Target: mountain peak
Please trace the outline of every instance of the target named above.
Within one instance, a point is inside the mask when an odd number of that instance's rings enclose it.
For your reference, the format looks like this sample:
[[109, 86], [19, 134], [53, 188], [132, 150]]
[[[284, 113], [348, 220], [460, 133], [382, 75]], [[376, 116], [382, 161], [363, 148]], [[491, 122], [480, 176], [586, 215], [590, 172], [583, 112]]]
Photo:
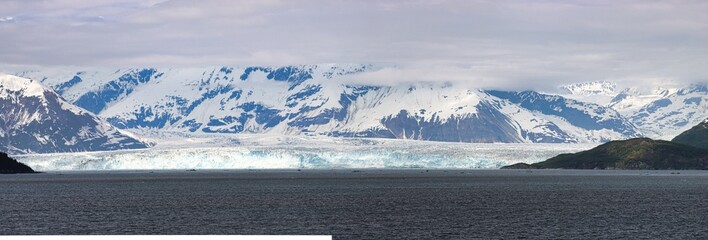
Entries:
[[4, 74], [0, 74], [0, 88], [3, 92], [0, 92], [0, 97], [5, 97], [13, 93], [20, 93], [25, 96], [40, 96], [44, 93], [45, 89], [42, 84], [37, 81], [25, 78], [18, 77], [13, 75]]
[[611, 95], [615, 94], [616, 84], [611, 82], [605, 81], [595, 81], [591, 82], [586, 82], [564, 85], [559, 88], [565, 93], [572, 94], [585, 95], [589, 96], [596, 95]]
[[11, 154], [89, 151], [112, 150], [131, 148], [143, 148], [148, 145], [123, 133], [97, 116], [90, 113], [67, 102], [51, 89], [45, 87], [37, 81], [3, 74], [0, 78], [0, 110], [4, 112], [0, 117], [0, 139], [4, 144], [0, 146], [0, 151], [7, 152]]

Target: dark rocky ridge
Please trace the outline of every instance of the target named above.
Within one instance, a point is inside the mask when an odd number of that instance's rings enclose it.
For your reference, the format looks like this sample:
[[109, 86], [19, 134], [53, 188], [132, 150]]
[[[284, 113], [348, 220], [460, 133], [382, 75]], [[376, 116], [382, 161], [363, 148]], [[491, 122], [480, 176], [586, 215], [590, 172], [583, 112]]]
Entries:
[[535, 167], [530, 164], [525, 163], [521, 162], [522, 163], [518, 163], [506, 166], [504, 166], [500, 169], [537, 169], [537, 167]]
[[0, 152], [0, 174], [26, 173], [36, 173], [35, 171], [26, 165], [17, 161], [14, 159], [10, 157], [5, 153]]

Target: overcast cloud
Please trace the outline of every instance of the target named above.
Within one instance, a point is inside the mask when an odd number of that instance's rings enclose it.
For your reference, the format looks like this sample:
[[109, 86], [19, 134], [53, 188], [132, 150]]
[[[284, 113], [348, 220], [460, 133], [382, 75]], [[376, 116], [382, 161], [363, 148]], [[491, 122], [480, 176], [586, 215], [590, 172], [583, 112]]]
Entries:
[[470, 0], [460, 1], [322, 1], [260, 0], [248, 1], [214, 0], [201, 1], [127, 0], [98, 1], [92, 0], [2, 0], [0, 5], [0, 62], [6, 65], [73, 66], [116, 66], [196, 67], [220, 65], [271, 65], [329, 63], [366, 63], [397, 66], [360, 76], [362, 81], [380, 79], [390, 84], [414, 82], [462, 82], [481, 87], [542, 89], [564, 83], [603, 80], [616, 81], [628, 86], [650, 80], [650, 84], [670, 85], [706, 81], [708, 73], [708, 1], [593, 0], [583, 1]]

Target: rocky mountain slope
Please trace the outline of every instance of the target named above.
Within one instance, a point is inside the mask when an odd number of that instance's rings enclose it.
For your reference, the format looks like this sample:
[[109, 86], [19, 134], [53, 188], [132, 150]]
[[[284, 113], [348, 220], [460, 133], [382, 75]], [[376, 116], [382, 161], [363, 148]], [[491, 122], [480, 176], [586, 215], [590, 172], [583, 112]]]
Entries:
[[93, 151], [138, 148], [145, 148], [146, 144], [121, 131], [93, 114], [75, 106], [66, 101], [53, 91], [45, 87], [37, 81], [9, 75], [0, 75], [0, 124], [0, 151], [12, 154]]

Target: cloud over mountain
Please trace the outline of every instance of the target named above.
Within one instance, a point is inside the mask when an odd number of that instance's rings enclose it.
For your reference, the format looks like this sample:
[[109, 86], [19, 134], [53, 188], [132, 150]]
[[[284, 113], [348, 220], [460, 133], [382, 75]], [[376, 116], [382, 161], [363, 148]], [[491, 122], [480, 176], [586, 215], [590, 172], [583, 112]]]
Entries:
[[[322, 63], [368, 63], [397, 65], [396, 69], [383, 71], [377, 74], [391, 74], [391, 82], [404, 78], [443, 82], [453, 80], [498, 84], [500, 88], [523, 85], [527, 88], [542, 89], [564, 83], [601, 80], [623, 81], [630, 85], [651, 80], [651, 84], [669, 84], [705, 81], [708, 47], [708, 3], [701, 1], [513, 1], [413, 1], [386, 3], [374, 1], [228, 1], [218, 0], [198, 1], [82, 1], [52, 0], [39, 2], [11, 0], [4, 1], [0, 14], [0, 58], [6, 64], [34, 65], [149, 66], [276, 65]], [[438, 71], [421, 73], [418, 66], [430, 66]]]

